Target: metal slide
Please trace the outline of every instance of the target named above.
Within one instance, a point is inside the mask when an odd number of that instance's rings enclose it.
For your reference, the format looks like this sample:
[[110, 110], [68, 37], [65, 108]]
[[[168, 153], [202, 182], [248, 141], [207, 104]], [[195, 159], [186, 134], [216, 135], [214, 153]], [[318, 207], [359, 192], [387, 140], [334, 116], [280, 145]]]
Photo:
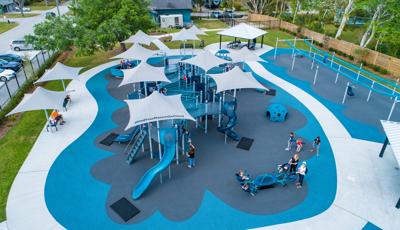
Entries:
[[174, 159], [176, 152], [176, 129], [172, 128], [165, 128], [160, 130], [160, 136], [161, 142], [164, 146], [164, 153], [161, 161], [147, 171], [142, 177], [136, 186], [133, 192], [133, 199], [139, 199], [140, 197], [146, 190], [150, 185], [153, 179], [160, 173], [169, 166]]

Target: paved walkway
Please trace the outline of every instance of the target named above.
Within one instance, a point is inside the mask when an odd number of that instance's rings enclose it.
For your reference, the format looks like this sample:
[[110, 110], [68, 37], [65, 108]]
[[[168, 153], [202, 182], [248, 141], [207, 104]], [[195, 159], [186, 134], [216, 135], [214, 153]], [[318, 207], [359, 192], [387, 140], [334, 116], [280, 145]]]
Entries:
[[80, 76], [80, 81], [73, 81], [68, 85], [67, 90], [75, 90], [71, 93], [72, 101], [72, 105], [68, 112], [63, 113], [65, 119], [67, 123], [60, 127], [59, 131], [53, 133], [43, 130], [35, 143], [28, 156], [18, 173], [13, 183], [7, 202], [6, 212], [7, 216], [7, 225], [9, 229], [37, 229], [38, 225], [42, 229], [64, 229], [53, 217], [48, 210], [44, 198], [44, 192], [47, 175], [53, 163], [60, 153], [88, 129], [96, 117], [98, 109], [97, 104], [95, 100], [85, 86], [86, 81], [94, 75], [102, 70], [120, 62], [114, 61], [89, 70]]
[[378, 226], [384, 229], [396, 229], [392, 226], [400, 226], [400, 212], [394, 206], [400, 193], [398, 186], [399, 172], [395, 169], [396, 165], [392, 154], [386, 154], [384, 159], [377, 158], [381, 144], [353, 139], [342, 124], [339, 121], [322, 103], [296, 86], [272, 74], [263, 67], [260, 63], [253, 62], [247, 64], [255, 73], [291, 94], [303, 103], [313, 114], [319, 122], [329, 140], [331, 146], [334, 153], [337, 170], [337, 192], [335, 200], [332, 206], [326, 211], [315, 217], [273, 227], [279, 229], [360, 229], [369, 221]]

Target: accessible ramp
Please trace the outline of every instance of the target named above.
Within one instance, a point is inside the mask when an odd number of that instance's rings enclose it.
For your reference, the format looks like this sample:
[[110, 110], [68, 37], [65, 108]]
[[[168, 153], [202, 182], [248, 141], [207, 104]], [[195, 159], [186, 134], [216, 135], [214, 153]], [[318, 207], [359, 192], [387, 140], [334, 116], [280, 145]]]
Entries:
[[146, 191], [155, 177], [170, 165], [170, 164], [174, 159], [176, 151], [176, 129], [172, 128], [164, 128], [160, 130], [160, 137], [161, 142], [164, 146], [164, 151], [163, 156], [159, 163], [158, 163], [147, 171], [142, 177], [136, 186], [133, 192], [133, 199], [139, 199], [142, 194]]

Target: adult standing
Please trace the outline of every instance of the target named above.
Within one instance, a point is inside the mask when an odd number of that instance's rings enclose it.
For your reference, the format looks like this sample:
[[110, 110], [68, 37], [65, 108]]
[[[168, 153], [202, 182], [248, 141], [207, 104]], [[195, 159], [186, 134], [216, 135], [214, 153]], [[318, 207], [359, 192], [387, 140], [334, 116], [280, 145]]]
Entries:
[[302, 188], [303, 183], [305, 175], [306, 175], [308, 171], [307, 166], [305, 161], [304, 160], [299, 168], [298, 167], [297, 174], [299, 175], [299, 179], [297, 183], [296, 184], [298, 189], [301, 188]]
[[195, 166], [195, 148], [191, 141], [189, 141], [189, 150], [187, 154], [188, 158], [188, 168], [191, 168]]
[[290, 169], [289, 172], [292, 173], [292, 172], [295, 173], [298, 165], [299, 160], [299, 156], [298, 154], [294, 154], [294, 156], [290, 158], [289, 162], [287, 163], [290, 165]]

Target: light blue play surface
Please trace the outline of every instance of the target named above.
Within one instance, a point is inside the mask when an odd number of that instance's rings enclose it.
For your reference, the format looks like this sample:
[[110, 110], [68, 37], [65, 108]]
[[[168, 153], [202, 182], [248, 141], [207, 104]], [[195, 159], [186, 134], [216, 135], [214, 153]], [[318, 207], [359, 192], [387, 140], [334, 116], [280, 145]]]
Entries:
[[[105, 132], [116, 127], [111, 118], [113, 112], [126, 105], [109, 95], [106, 89], [107, 81], [105, 77], [109, 70], [103, 70], [87, 82], [87, 87], [97, 101], [99, 110], [96, 119], [87, 131], [61, 153], [50, 169], [46, 183], [45, 192], [45, 198], [48, 209], [58, 222], [68, 229], [200, 229], [239, 229], [252, 228], [294, 221], [314, 216], [329, 208], [335, 198], [336, 190], [336, 168], [333, 154], [328, 141], [316, 119], [304, 105], [281, 89], [272, 85], [272, 87], [277, 89], [277, 95], [273, 101], [288, 105], [302, 112], [308, 121], [307, 125], [295, 133], [311, 141], [316, 135], [320, 135], [322, 140], [321, 153], [320, 157], [307, 160], [310, 171], [307, 175], [308, 191], [307, 198], [300, 204], [286, 211], [271, 215], [253, 215], [236, 210], [224, 203], [211, 193], [205, 190], [202, 205], [194, 216], [182, 222], [169, 221], [158, 212], [146, 220], [138, 224], [122, 225], [114, 222], [108, 217], [105, 205], [110, 187], [92, 177], [90, 170], [95, 163], [112, 155], [112, 154], [96, 147], [94, 143], [96, 137]], [[278, 77], [288, 78], [283, 71], [277, 70]], [[271, 86], [269, 82], [258, 78], [264, 83]], [[174, 205], [173, 200], [170, 205]]]

